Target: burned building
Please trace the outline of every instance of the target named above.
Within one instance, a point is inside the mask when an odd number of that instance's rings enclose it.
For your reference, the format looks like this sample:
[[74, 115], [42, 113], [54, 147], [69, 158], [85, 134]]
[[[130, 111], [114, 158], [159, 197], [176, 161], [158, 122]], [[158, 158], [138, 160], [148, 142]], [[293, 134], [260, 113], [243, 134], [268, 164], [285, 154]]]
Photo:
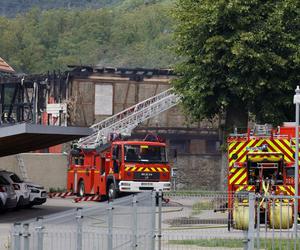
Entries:
[[[1, 92], [0, 108], [1, 112], [1, 123], [20, 122], [30, 122], [53, 125], [84, 126], [90, 126], [125, 109], [172, 87], [170, 81], [176, 77], [172, 70], [158, 69], [101, 68], [86, 66], [72, 66], [69, 71], [62, 73], [56, 73], [34, 76], [4, 77], [0, 78]], [[174, 170], [174, 178], [177, 188], [194, 188], [221, 189], [221, 154], [219, 150], [220, 139], [218, 129], [218, 121], [204, 121], [196, 123], [189, 123], [179, 104], [161, 114], [142, 123], [132, 131], [131, 137], [142, 138], [148, 133], [154, 133], [165, 139], [169, 147], [169, 158]]]
[[[67, 125], [66, 107], [68, 98], [67, 91], [68, 87], [67, 78], [65, 73], [61, 74], [51, 73], [53, 74], [33, 75], [2, 75], [0, 78], [0, 124], [8, 124], [26, 122], [40, 124], [63, 125], [61, 124]], [[57, 117], [51, 116], [55, 114]]]

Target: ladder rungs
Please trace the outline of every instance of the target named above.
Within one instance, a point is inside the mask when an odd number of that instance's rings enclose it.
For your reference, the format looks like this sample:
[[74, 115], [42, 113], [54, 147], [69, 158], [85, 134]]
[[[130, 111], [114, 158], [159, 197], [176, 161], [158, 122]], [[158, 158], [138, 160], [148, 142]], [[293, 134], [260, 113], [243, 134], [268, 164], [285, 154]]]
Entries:
[[81, 147], [87, 148], [92, 145], [93, 146], [103, 143], [107, 140], [109, 135], [114, 132], [123, 133], [126, 131], [130, 131], [141, 123], [150, 118], [155, 116], [164, 111], [176, 105], [179, 101], [179, 97], [173, 93], [173, 87], [157, 95], [147, 99], [135, 105], [128, 108], [121, 112], [98, 123], [90, 127], [96, 131], [93, 134], [87, 137], [80, 139], [78, 144], [80, 148]]

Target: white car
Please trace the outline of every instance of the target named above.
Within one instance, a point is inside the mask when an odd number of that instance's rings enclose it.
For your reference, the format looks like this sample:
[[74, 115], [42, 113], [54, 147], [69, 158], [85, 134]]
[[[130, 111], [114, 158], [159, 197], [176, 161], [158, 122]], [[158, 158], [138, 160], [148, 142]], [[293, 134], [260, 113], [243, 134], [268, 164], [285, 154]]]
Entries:
[[0, 176], [4, 177], [13, 187], [17, 196], [17, 203], [16, 207], [17, 209], [29, 205], [30, 193], [26, 183], [22, 180], [19, 176], [12, 172], [4, 170], [1, 170], [0, 172]]
[[3, 177], [0, 176], [0, 211], [2, 211], [6, 208], [5, 207], [7, 201], [8, 195], [6, 191], [5, 185], [6, 181]]
[[3, 211], [5, 209], [5, 205], [7, 200], [7, 196], [8, 196], [6, 192], [7, 191], [4, 191], [0, 186], [0, 211]]
[[15, 208], [17, 204], [17, 197], [13, 187], [4, 177], [0, 176], [0, 211], [2, 211], [6, 209]]
[[30, 193], [30, 197], [29, 201], [30, 201], [28, 206], [31, 207], [34, 205], [41, 205], [46, 202], [47, 198], [47, 193], [43, 186], [34, 183], [28, 182], [26, 182], [27, 186], [29, 189]]

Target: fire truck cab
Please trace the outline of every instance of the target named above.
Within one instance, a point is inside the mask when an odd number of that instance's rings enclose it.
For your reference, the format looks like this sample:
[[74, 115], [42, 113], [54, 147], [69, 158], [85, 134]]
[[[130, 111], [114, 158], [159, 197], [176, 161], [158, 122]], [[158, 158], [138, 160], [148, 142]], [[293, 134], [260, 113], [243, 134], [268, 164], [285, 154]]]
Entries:
[[169, 191], [171, 186], [170, 181], [170, 166], [168, 163], [166, 151], [166, 144], [158, 141], [130, 141], [116, 140], [92, 150], [83, 148], [73, 149], [70, 155], [67, 184], [68, 190], [78, 194], [79, 196], [90, 195], [100, 195], [112, 199], [116, 198], [120, 192], [140, 192], [150, 190], [154, 190]]

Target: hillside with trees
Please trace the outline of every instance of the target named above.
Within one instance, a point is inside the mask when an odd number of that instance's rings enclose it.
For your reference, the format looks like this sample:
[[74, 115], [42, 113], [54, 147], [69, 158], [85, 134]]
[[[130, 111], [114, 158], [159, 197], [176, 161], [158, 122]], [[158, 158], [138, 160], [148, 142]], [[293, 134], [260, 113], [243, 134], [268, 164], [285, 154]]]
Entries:
[[118, 0], [2, 0], [0, 6], [0, 15], [10, 17], [14, 17], [18, 14], [25, 13], [31, 9], [35, 7], [44, 10], [64, 8], [69, 9], [75, 9], [96, 8], [100, 8], [117, 4], [123, 1]]
[[[110, 7], [95, 9], [88, 8], [83, 10], [69, 9], [53, 9], [45, 11], [35, 7], [25, 14], [18, 15], [14, 18], [0, 17], [0, 55], [19, 72], [30, 73], [39, 73], [51, 70], [64, 70], [69, 65], [98, 65], [118, 67], [169, 67], [176, 59], [170, 48], [172, 44], [172, 31], [173, 23], [170, 13], [172, 6], [171, 1], [149, 1], [145, 4], [145, 0], [125, 0], [121, 4]], [[114, 1], [101, 1], [111, 3]], [[92, 3], [97, 1], [89, 1]]]

